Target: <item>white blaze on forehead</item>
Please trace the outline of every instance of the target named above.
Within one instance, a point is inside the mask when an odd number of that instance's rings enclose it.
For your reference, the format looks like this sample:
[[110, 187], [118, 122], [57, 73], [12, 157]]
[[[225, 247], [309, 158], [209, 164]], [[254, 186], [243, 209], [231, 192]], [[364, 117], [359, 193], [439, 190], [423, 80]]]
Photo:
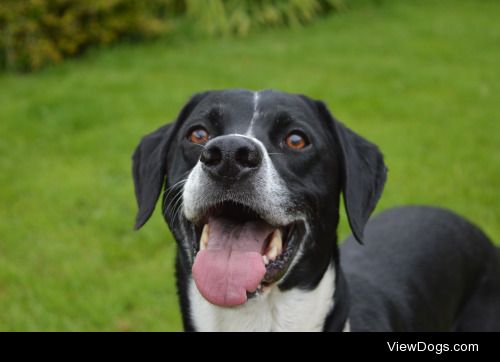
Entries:
[[258, 110], [259, 92], [257, 91], [258, 92], [254, 92], [253, 99], [253, 113], [252, 118], [251, 118], [249, 127], [246, 133], [247, 136], [253, 136], [252, 130], [256, 119], [257, 118], [259, 113]]

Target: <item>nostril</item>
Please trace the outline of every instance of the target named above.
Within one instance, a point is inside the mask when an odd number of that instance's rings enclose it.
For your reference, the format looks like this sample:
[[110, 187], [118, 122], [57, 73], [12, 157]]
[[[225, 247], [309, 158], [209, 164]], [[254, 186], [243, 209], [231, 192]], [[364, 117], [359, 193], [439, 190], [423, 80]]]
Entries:
[[212, 146], [205, 148], [202, 152], [200, 157], [200, 161], [206, 165], [209, 166], [214, 166], [221, 162], [222, 157], [222, 153], [219, 147], [215, 146], [212, 145]]
[[241, 166], [249, 168], [254, 168], [259, 166], [261, 162], [261, 155], [259, 151], [255, 148], [251, 148], [244, 146], [246, 147], [241, 147], [236, 151], [235, 155], [235, 159]]

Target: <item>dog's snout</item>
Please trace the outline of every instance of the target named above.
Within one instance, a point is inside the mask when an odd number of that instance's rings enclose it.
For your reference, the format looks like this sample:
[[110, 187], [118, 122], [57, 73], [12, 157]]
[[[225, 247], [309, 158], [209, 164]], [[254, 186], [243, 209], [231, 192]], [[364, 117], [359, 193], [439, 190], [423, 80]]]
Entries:
[[262, 154], [257, 144], [250, 139], [238, 136], [221, 136], [214, 139], [207, 144], [201, 155], [200, 160], [208, 172], [213, 175], [225, 178], [232, 178], [236, 179], [241, 177], [256, 169], [261, 165], [262, 159]]

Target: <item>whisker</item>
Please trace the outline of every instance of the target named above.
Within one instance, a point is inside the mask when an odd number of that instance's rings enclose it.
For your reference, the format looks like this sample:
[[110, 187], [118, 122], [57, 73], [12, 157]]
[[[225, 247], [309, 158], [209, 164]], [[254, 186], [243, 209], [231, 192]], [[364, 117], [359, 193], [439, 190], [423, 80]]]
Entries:
[[184, 180], [181, 180], [175, 184], [166, 189], [165, 188], [164, 194], [167, 193], [167, 195], [164, 197], [168, 197], [168, 192], [169, 193], [174, 190], [177, 186], [179, 186], [183, 183], [187, 182], [187, 179], [182, 179]]
[[[173, 197], [172, 198], [166, 208], [164, 208], [165, 212], [168, 212], [170, 216], [173, 212], [168, 210], [175, 210], [175, 207], [179, 200], [182, 199], [183, 194], [182, 190], [178, 190], [180, 191]], [[172, 205], [172, 209], [171, 207]]]
[[184, 204], [182, 199], [180, 199], [181, 201], [177, 208], [173, 218], [173, 222], [180, 222], [180, 219], [181, 211], [183, 208]]
[[172, 214], [173, 214], [172, 221], [174, 223], [175, 223], [180, 220], [179, 215], [180, 217], [180, 213], [183, 208], [183, 198], [181, 197], [179, 198], [177, 198], [177, 199], [172, 209], [173, 209]]
[[[168, 210], [171, 210], [171, 206], [175, 205], [175, 204], [180, 197], [182, 197], [183, 193], [183, 189], [182, 188], [178, 190], [176, 194], [172, 195], [174, 196], [170, 198], [170, 200], [166, 206], [165, 205], [163, 206], [163, 210], [166, 212], [168, 212]], [[165, 199], [164, 204], [167, 202], [168, 199]]]
[[185, 182], [187, 181], [187, 177], [186, 179], [182, 179], [173, 185], [165, 189], [165, 193], [166, 192], [174, 188], [180, 184], [180, 183]]
[[165, 190], [163, 198], [163, 203], [162, 207], [165, 207], [165, 205], [170, 195], [176, 188], [184, 186], [184, 185], [187, 181], [187, 179], [185, 179], [178, 182], [172, 186]]
[[176, 183], [173, 185], [165, 189], [163, 193], [163, 203], [162, 207], [165, 207], [165, 204], [169, 197], [171, 193], [172, 192], [178, 187], [182, 186], [187, 182], [188, 178], [183, 178], [186, 176], [192, 171], [188, 170], [181, 176], [181, 180]]

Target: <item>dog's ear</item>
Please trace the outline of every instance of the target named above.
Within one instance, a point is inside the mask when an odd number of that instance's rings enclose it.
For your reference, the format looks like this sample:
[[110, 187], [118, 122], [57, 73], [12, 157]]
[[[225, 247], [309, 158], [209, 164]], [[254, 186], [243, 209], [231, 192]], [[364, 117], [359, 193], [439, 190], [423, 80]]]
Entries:
[[134, 228], [138, 229], [145, 224], [153, 212], [163, 184], [166, 173], [166, 147], [174, 124], [168, 124], [149, 134], [144, 136], [134, 152], [132, 159], [132, 171], [136, 198], [138, 206], [138, 211]]
[[364, 228], [381, 195], [387, 176], [387, 169], [382, 155], [377, 146], [352, 131], [333, 117], [324, 103], [317, 101], [317, 106], [321, 117], [326, 120], [339, 147], [341, 155], [341, 179], [344, 202], [349, 223], [354, 236], [361, 244], [363, 241], [363, 234]]
[[144, 225], [150, 217], [154, 210], [166, 177], [167, 169], [167, 156], [170, 143], [172, 138], [180, 124], [186, 119], [195, 107], [207, 93], [201, 93], [193, 96], [188, 103], [184, 106], [175, 122], [163, 126], [151, 133], [143, 137], [132, 156], [132, 171], [136, 198], [138, 206], [138, 211], [134, 228], [138, 229]]

